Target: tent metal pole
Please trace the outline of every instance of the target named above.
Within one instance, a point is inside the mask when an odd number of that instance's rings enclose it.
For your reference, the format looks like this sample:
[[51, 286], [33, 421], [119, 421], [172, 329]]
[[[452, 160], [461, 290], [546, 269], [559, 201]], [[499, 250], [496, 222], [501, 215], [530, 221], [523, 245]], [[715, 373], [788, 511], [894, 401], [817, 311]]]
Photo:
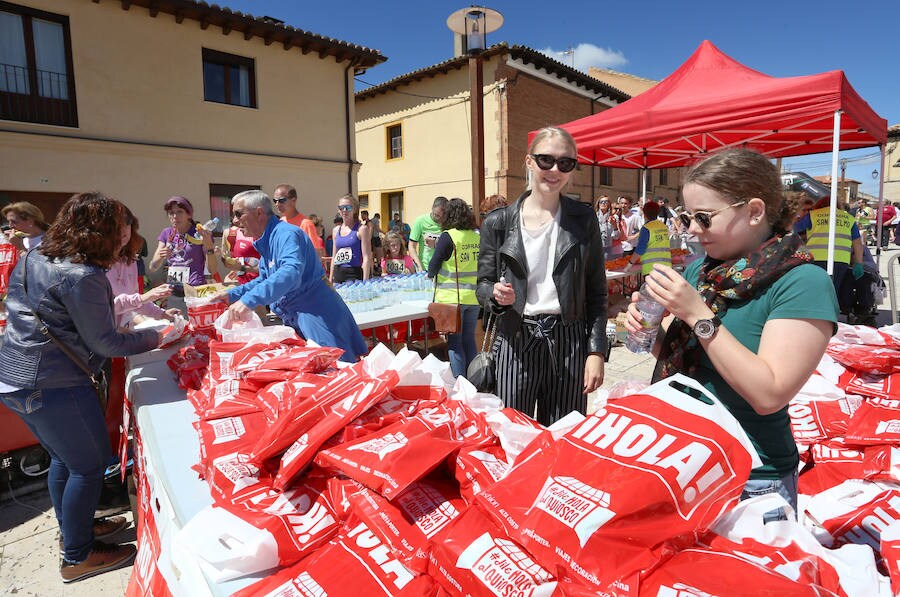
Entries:
[[884, 223], [882, 214], [883, 214], [884, 199], [883, 194], [885, 163], [885, 144], [879, 145], [881, 157], [880, 164], [878, 195], [878, 211], [877, 216], [878, 227], [876, 241], [876, 266], [880, 269], [880, 259], [882, 251], [881, 241]]
[[835, 174], [838, 169], [838, 163], [840, 143], [840, 132], [841, 110], [834, 111], [834, 121], [832, 155], [831, 174], [831, 185], [829, 219], [829, 232], [827, 258], [827, 266], [826, 270], [829, 276], [833, 276], [834, 262], [835, 234], [836, 222], [837, 196], [837, 180]]

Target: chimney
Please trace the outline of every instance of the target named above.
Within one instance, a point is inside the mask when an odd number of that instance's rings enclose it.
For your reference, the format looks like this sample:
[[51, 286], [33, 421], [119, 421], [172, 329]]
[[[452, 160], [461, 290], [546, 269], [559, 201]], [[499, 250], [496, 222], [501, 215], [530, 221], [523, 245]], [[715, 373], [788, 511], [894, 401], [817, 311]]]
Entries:
[[467, 55], [468, 51], [466, 35], [458, 33], [453, 33], [454, 43], [454, 52], [453, 56], [455, 58]]

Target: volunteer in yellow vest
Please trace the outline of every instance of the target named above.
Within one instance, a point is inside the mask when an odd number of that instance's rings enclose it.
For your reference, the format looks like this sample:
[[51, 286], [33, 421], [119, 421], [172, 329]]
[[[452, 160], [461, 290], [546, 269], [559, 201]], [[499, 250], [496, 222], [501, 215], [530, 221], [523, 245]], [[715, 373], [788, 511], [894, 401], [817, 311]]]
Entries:
[[628, 272], [640, 261], [642, 274], [646, 275], [652, 271], [655, 263], [671, 267], [672, 263], [670, 238], [669, 237], [669, 230], [665, 223], [657, 219], [660, 211], [660, 205], [654, 201], [647, 201], [642, 208], [645, 222], [639, 233], [637, 245], [628, 265], [624, 271]]
[[[860, 279], [864, 275], [863, 262], [863, 244], [859, 228], [852, 215], [839, 208], [836, 213], [834, 252], [834, 263], [832, 279], [840, 308], [842, 312], [849, 313], [853, 305], [853, 291], [854, 281]], [[807, 215], [798, 220], [794, 226], [794, 232], [806, 235], [806, 245], [813, 257], [814, 263], [827, 270], [827, 260], [829, 236], [830, 205], [829, 198], [825, 197], [816, 203]]]
[[875, 211], [868, 207], [864, 199], [858, 199], [857, 208], [855, 213], [856, 223], [859, 229], [862, 244], [866, 244], [866, 235], [869, 233], [872, 221], [875, 217]]
[[428, 277], [436, 279], [435, 302], [460, 305], [461, 325], [460, 333], [447, 335], [449, 357], [452, 371], [455, 376], [465, 375], [468, 366], [476, 354], [475, 332], [479, 311], [479, 307], [475, 291], [477, 283], [477, 277], [480, 237], [475, 228], [475, 223], [471, 207], [461, 199], [453, 198], [448, 201], [439, 223], [444, 231], [438, 239], [427, 272]]

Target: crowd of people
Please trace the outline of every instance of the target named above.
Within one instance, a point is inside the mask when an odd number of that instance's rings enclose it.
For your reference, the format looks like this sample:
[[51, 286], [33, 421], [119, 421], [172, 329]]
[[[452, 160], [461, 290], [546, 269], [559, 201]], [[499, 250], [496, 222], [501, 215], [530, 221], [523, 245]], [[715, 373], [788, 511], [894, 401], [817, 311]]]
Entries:
[[[184, 285], [200, 286], [214, 279], [228, 283], [210, 299], [228, 303], [228, 317], [245, 321], [253, 310], [272, 313], [306, 339], [343, 349], [343, 361], [354, 362], [369, 350], [353, 316], [332, 285], [374, 277], [426, 272], [434, 281], [434, 302], [459, 305], [459, 328], [446, 336], [451, 373], [463, 376], [477, 353], [476, 332], [480, 315], [495, 329], [496, 393], [505, 403], [549, 425], [571, 411], [587, 412], [587, 396], [602, 385], [608, 352], [606, 263], [622, 259], [626, 272], [639, 267], [647, 292], [666, 312], [653, 352], [658, 359], [654, 381], [682, 372], [701, 382], [734, 414], [758, 449], [764, 463], [748, 480], [743, 497], [777, 491], [796, 506], [798, 453], [790, 432], [787, 404], [815, 368], [836, 326], [839, 309], [848, 310], [866, 258], [865, 234], [877, 218], [900, 234], [897, 210], [874, 215], [864, 203], [838, 213], [833, 280], [825, 273], [830, 209], [826, 202], [789, 202], [774, 164], [749, 150], [728, 150], [705, 158], [685, 173], [681, 205], [671, 209], [667, 199], [635, 202], [629, 197], [600, 196], [593, 206], [565, 195], [577, 161], [576, 142], [566, 130], [549, 126], [535, 134], [523, 159], [528, 181], [526, 191], [512, 202], [497, 194], [482, 200], [479, 226], [471, 205], [459, 198], [436, 197], [429, 211], [408, 224], [395, 212], [385, 227], [350, 194], [338, 198], [332, 231], [327, 235], [320, 217], [301, 213], [296, 188], [281, 183], [270, 196], [259, 190], [240, 192], [230, 200], [229, 220], [217, 243], [214, 226], [197, 223], [190, 199], [176, 194], [162, 204], [168, 219], [144, 272], [147, 249], [134, 214], [120, 202], [96, 192], [72, 196], [49, 226], [40, 210], [28, 203], [13, 203], [1, 210], [10, 228], [6, 235], [19, 261], [8, 283], [8, 329], [0, 347], [0, 400], [24, 420], [51, 456], [49, 488], [60, 529], [61, 575], [66, 583], [117, 567], [134, 558], [134, 547], [99, 541], [122, 526], [122, 517], [94, 518], [111, 447], [95, 387], [103, 361], [157, 348], [161, 332], [134, 329], [140, 318], [175, 319]], [[626, 327], [633, 332], [642, 326], [636, 292], [627, 311]], [[672, 248], [689, 253], [684, 272], [673, 270]], [[153, 287], [144, 276], [165, 268], [165, 282]], [[787, 512], [769, 512], [766, 519], [785, 518]], [[789, 345], [793, 359], [783, 359], [783, 347]]]

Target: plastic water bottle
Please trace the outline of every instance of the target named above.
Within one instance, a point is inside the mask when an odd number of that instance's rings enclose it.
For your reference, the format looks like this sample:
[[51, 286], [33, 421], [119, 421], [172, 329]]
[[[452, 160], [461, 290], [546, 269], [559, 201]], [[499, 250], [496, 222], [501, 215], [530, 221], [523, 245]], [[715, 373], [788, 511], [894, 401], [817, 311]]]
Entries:
[[644, 353], [649, 352], [655, 341], [659, 325], [663, 317], [664, 307], [651, 297], [644, 282], [640, 289], [640, 297], [636, 306], [642, 316], [641, 329], [636, 332], [630, 332], [626, 340], [626, 346], [632, 353]]
[[211, 232], [215, 231], [217, 229], [219, 222], [219, 217], [214, 217], [203, 224], [202, 225], [202, 229]]

